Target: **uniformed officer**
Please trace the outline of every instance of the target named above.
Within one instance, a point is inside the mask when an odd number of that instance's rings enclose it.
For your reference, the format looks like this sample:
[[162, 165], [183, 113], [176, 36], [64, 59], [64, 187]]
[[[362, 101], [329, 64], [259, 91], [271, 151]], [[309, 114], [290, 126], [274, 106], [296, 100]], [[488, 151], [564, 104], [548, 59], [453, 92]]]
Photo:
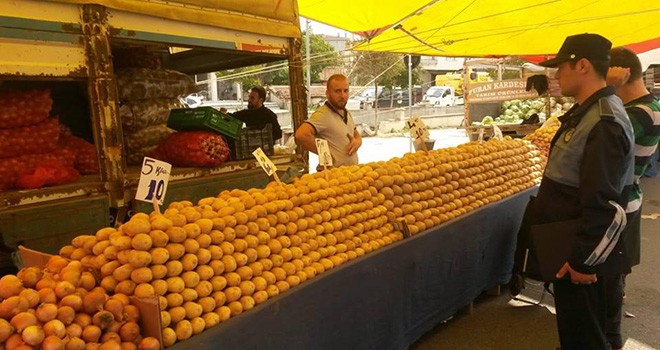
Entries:
[[535, 225], [566, 222], [565, 229], [576, 231], [569, 258], [559, 270], [553, 283], [559, 337], [562, 350], [579, 349], [609, 349], [605, 333], [606, 311], [605, 284], [609, 278], [617, 277], [627, 269], [621, 236], [626, 223], [625, 207], [633, 182], [633, 136], [632, 127], [620, 99], [614, 95], [614, 89], [607, 86], [605, 80], [609, 65], [611, 42], [598, 34], [581, 34], [567, 37], [555, 58], [542, 62], [542, 66], [558, 68], [556, 75], [563, 95], [575, 97], [577, 103], [564, 115], [559, 118], [562, 124], [551, 143], [551, 150], [536, 202]]

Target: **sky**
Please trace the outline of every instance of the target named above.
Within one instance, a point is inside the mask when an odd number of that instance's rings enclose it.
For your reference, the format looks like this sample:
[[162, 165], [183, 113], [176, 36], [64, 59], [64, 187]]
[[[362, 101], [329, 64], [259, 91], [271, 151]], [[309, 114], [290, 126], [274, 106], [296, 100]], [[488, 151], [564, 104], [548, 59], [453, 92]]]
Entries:
[[[335, 27], [330, 26], [311, 20], [310, 19], [311, 25], [311, 30], [313, 34], [321, 34], [345, 37], [343, 36], [354, 37], [358, 37], [348, 32], [343, 30]], [[302, 31], [306, 30], [306, 18], [300, 16], [300, 27]]]

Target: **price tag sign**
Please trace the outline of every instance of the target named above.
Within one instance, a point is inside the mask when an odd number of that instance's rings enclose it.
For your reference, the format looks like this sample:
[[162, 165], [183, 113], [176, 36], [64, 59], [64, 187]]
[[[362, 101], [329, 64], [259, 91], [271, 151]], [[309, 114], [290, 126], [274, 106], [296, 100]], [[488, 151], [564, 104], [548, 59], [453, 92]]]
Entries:
[[329, 148], [327, 140], [316, 138], [315, 140], [317, 148], [317, 150], [319, 158], [319, 165], [327, 166], [331, 166], [333, 165], [333, 161]]
[[171, 164], [149, 157], [144, 157], [142, 165], [141, 174], [135, 198], [138, 200], [146, 202], [153, 203], [154, 199], [161, 205], [165, 196], [171, 170]]
[[479, 130], [478, 142], [481, 143], [483, 142], [484, 130], [485, 129], [481, 128]]
[[411, 136], [413, 139], [419, 139], [424, 140], [429, 139], [430, 135], [425, 125], [419, 116], [415, 116], [406, 122], [408, 127], [409, 127]]
[[503, 140], [503, 135], [501, 130], [497, 125], [493, 124], [493, 137], [499, 139], [499, 140]]
[[269, 176], [273, 175], [277, 170], [277, 168], [273, 162], [268, 158], [261, 148], [259, 148], [253, 152], [254, 157], [256, 158], [258, 162], [266, 173]]

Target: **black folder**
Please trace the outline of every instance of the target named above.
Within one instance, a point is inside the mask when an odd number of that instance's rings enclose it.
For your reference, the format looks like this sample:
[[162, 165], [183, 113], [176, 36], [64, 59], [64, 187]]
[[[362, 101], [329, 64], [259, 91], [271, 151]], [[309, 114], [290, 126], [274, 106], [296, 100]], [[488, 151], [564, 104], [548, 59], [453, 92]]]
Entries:
[[560, 269], [568, 260], [573, 250], [580, 227], [580, 220], [573, 220], [556, 222], [531, 226], [531, 240], [539, 265], [539, 271], [543, 281], [552, 281], [556, 280], [556, 274]]

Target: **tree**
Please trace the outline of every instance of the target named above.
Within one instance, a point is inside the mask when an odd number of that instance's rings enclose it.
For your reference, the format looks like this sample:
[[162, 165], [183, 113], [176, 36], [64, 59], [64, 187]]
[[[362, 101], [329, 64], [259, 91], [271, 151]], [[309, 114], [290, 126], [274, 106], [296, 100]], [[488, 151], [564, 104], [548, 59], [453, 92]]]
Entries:
[[[402, 64], [403, 68], [399, 72], [393, 79], [393, 86], [398, 86], [406, 89], [409, 85], [408, 71], [408, 67]], [[420, 73], [421, 69], [419, 66], [412, 69], [412, 82], [413, 86], [421, 84]]]
[[232, 84], [236, 82], [240, 82], [244, 91], [248, 91], [251, 87], [259, 85], [263, 85], [263, 82], [256, 73], [251, 75], [249, 72], [260, 68], [260, 66], [251, 66], [249, 67], [242, 67], [240, 68], [216, 72], [216, 76], [220, 79], [225, 80], [224, 77], [236, 75], [241, 75], [235, 78], [226, 79], [226, 82]]
[[[341, 66], [342, 64], [339, 53], [337, 53], [333, 46], [324, 41], [322, 35], [312, 34], [310, 37], [311, 72], [311, 81], [314, 83], [321, 83], [320, 74], [326, 67], [332, 67]], [[306, 55], [306, 40], [303, 40], [302, 50], [303, 56]], [[306, 34], [307, 33], [303, 32], [303, 39]]]
[[[371, 52], [363, 52], [359, 54], [353, 74], [352, 82], [361, 85], [374, 85], [374, 78], [378, 85], [389, 86], [408, 87], [408, 67], [403, 64], [403, 55], [393, 53]], [[413, 72], [413, 85], [419, 83], [419, 66]]]
[[[312, 83], [321, 83], [320, 74], [325, 68], [330, 67], [339, 66], [342, 64], [339, 53], [336, 52], [333, 46], [324, 41], [322, 35], [313, 34], [310, 36], [311, 78]], [[263, 74], [262, 78], [265, 84], [270, 85], [289, 85], [289, 75], [288, 66], [281, 69], [272, 71]], [[302, 51], [304, 57], [306, 54], [306, 47], [305, 32], [303, 32], [303, 40]], [[303, 65], [306, 65], [306, 60], [303, 58]], [[265, 65], [272, 66], [278, 63]]]
[[[240, 77], [227, 79], [228, 83], [241, 82], [244, 90], [256, 85], [289, 85], [289, 71], [285, 61], [277, 62], [229, 70], [215, 73], [220, 78], [241, 73], [246, 73]], [[329, 67], [338, 66], [342, 64], [339, 54], [335, 51], [334, 47], [324, 41], [322, 35], [311, 34], [310, 38], [311, 60], [311, 79], [313, 83], [321, 83], [320, 74], [325, 68]], [[306, 53], [306, 41], [303, 39], [302, 51], [304, 56]], [[303, 64], [307, 63], [303, 59]], [[251, 71], [256, 71], [253, 73], [248, 73]]]

